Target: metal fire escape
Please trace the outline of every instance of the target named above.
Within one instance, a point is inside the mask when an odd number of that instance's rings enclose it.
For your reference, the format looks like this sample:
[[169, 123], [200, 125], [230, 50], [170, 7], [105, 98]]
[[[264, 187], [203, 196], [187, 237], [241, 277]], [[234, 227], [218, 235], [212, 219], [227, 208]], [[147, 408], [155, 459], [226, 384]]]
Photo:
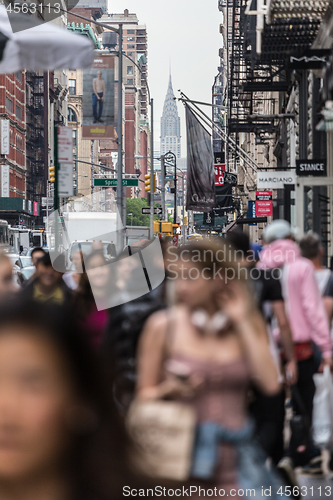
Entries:
[[27, 199], [37, 201], [41, 207], [42, 197], [46, 194], [44, 161], [44, 93], [44, 77], [42, 72], [34, 72], [30, 71], [26, 73], [26, 89], [27, 93], [26, 100], [26, 124], [27, 128], [26, 145], [27, 171]]
[[[223, 106], [223, 67], [218, 67], [219, 73], [215, 76], [214, 83], [212, 89], [212, 120], [216, 125], [224, 127], [224, 111], [221, 110], [221, 106]], [[223, 142], [221, 138], [213, 127], [213, 151], [217, 153], [223, 151]]]
[[[317, 2], [297, 2], [303, 5], [303, 10], [295, 10], [295, 2], [290, 2], [290, 10], [281, 8], [288, 2], [280, 2], [276, 0], [270, 0], [271, 16], [262, 16], [262, 25], [258, 27], [258, 17], [257, 4], [267, 8], [265, 0], [227, 0], [226, 21], [227, 25], [226, 36], [228, 63], [228, 105], [229, 109], [228, 132], [238, 144], [240, 133], [255, 133], [258, 141], [278, 134], [280, 121], [278, 95], [273, 92], [288, 92], [292, 85], [291, 73], [297, 66], [297, 61], [307, 55], [317, 35], [320, 25], [322, 12], [310, 12], [309, 5]], [[228, 156], [230, 168], [236, 168], [238, 160], [233, 152], [229, 152]], [[270, 24], [266, 22], [269, 17]]]

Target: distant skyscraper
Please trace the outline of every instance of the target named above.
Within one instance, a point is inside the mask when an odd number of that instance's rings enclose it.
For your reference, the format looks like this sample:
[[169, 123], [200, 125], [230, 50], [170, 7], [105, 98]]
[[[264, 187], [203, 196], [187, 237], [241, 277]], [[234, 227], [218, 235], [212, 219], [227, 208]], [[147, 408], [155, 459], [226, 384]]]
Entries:
[[171, 150], [179, 159], [181, 155], [181, 146], [180, 123], [180, 119], [178, 112], [172, 85], [171, 75], [170, 74], [169, 84], [164, 104], [163, 113], [161, 119], [161, 130], [160, 145], [161, 154], [164, 154]]

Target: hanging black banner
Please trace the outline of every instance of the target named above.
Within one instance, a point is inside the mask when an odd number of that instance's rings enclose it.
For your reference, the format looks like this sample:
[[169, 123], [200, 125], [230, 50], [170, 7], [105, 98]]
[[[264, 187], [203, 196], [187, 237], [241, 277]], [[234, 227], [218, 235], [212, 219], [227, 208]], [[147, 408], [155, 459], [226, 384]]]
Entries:
[[210, 212], [216, 204], [215, 191], [214, 160], [211, 137], [186, 104], [187, 153], [187, 195], [186, 210], [193, 210], [201, 212]]

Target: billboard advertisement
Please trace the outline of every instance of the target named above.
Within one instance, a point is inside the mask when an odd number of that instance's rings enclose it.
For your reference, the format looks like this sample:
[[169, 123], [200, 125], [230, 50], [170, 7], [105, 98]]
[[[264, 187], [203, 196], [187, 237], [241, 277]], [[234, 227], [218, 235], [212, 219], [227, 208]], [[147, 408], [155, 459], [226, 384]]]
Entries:
[[82, 139], [109, 139], [115, 138], [116, 117], [115, 94], [115, 55], [104, 55], [96, 56], [92, 67], [83, 71], [83, 95], [82, 102], [83, 116], [82, 123], [83, 121]]
[[224, 185], [224, 179], [225, 169], [225, 165], [223, 164], [216, 164], [214, 165], [215, 177], [215, 186], [220, 186]]
[[273, 212], [272, 191], [256, 191], [256, 215], [257, 217], [266, 216], [273, 216]]

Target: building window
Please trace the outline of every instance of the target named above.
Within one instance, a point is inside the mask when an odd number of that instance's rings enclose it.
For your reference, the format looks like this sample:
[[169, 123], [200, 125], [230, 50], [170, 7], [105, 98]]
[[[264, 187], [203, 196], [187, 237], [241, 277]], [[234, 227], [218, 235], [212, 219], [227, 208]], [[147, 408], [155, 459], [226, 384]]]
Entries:
[[23, 151], [23, 141], [21, 136], [17, 135], [16, 138], [16, 144], [17, 148]]
[[75, 112], [72, 108], [69, 107], [68, 110], [68, 121], [71, 122], [77, 122], [77, 116]]
[[16, 78], [19, 83], [22, 83], [22, 71], [18, 71], [17, 73], [16, 71]]
[[128, 52], [128, 56], [133, 56], [133, 52], [129, 51], [131, 52]]
[[21, 106], [17, 105], [16, 106], [16, 116], [18, 120], [22, 122], [23, 120], [23, 112]]
[[133, 79], [128, 79], [127, 82], [128, 85], [133, 85]]
[[135, 37], [127, 37], [127, 41], [131, 41], [131, 42], [135, 41]]
[[6, 109], [11, 113], [13, 113], [13, 102], [10, 98], [6, 97]]
[[127, 69], [127, 75], [133, 75], [133, 66], [128, 66]]
[[69, 79], [69, 94], [72, 95], [76, 95], [76, 80], [74, 79]]
[[130, 35], [131, 34], [135, 34], [135, 30], [127, 30], [127, 34]]
[[129, 45], [128, 44], [128, 49], [135, 49], [135, 45], [131, 45], [133, 44]]
[[77, 145], [77, 130], [75, 129], [72, 130], [73, 142], [73, 147], [76, 147]]

